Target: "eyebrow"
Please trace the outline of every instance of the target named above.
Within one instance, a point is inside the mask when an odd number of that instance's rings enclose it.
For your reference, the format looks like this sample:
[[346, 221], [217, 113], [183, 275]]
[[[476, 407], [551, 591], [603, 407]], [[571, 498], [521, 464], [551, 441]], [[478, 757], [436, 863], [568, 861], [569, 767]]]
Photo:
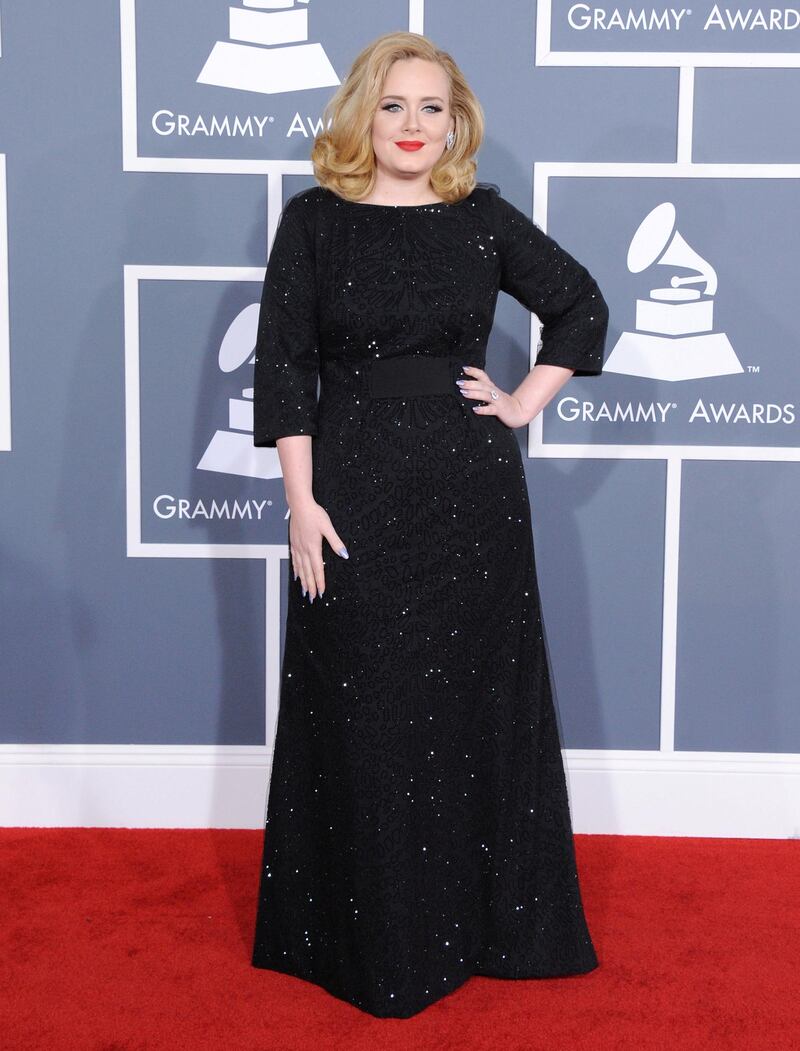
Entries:
[[[443, 102], [443, 99], [437, 96], [430, 96], [419, 100], [423, 102], [430, 101], [436, 101]], [[391, 95], [387, 95], [382, 97], [381, 101], [388, 99], [398, 99], [402, 101], [408, 101], [402, 96]]]

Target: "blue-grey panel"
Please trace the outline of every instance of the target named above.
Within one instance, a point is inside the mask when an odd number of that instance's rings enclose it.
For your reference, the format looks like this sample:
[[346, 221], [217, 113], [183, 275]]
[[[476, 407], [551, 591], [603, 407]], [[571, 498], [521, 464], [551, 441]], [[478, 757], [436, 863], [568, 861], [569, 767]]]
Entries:
[[[797, 133], [797, 114], [800, 107], [800, 85], [797, 68], [787, 69], [698, 69], [695, 74], [692, 160], [696, 162], [755, 163], [797, 163], [800, 159], [800, 137]], [[792, 50], [797, 50], [796, 40]]]
[[656, 749], [659, 745], [665, 465], [661, 461], [614, 460], [531, 459], [526, 464], [531, 496], [535, 548], [545, 626], [564, 745], [575, 748]]
[[536, 0], [505, 0], [491, 12], [483, 0], [460, 0], [456, 3], [425, 4], [425, 34], [453, 55], [481, 102], [486, 115], [486, 137], [479, 157], [481, 178], [499, 184], [505, 197], [529, 202], [531, 161], [675, 161], [678, 70], [593, 67], [535, 67]]
[[[792, 334], [796, 324], [794, 267], [769, 265], [769, 259], [792, 259], [800, 211], [800, 183], [795, 179], [739, 178], [723, 173], [714, 178], [559, 178], [552, 180], [547, 229], [593, 271], [611, 308], [604, 375], [564, 389], [544, 410], [544, 440], [548, 443], [582, 443], [640, 446], [794, 446], [798, 444], [798, 410], [794, 392], [800, 384], [800, 361]], [[671, 253], [665, 246], [663, 261], [655, 259], [634, 275], [625, 262], [644, 217], [660, 215], [661, 233], [675, 243]], [[663, 301], [683, 269], [708, 265], [713, 269], [713, 284], [704, 277], [694, 279], [704, 290], [704, 298], [677, 304]], [[670, 335], [668, 326], [695, 305], [699, 313], [682, 317], [687, 326]], [[693, 263], [690, 252], [696, 252], [705, 263]]]
[[550, 47], [553, 51], [580, 52], [588, 57], [598, 53], [647, 53], [655, 55], [674, 53], [735, 53], [744, 57], [751, 53], [791, 53], [796, 46], [791, 30], [796, 28], [796, 9], [741, 9], [722, 7], [714, 0], [698, 0], [690, 7], [630, 7], [576, 3], [572, 0], [550, 0]]
[[0, 739], [11, 742], [66, 743], [264, 744], [263, 562], [126, 559], [125, 422], [123, 330], [123, 263], [264, 265], [265, 257], [266, 178], [123, 173], [120, 122], [119, 5], [99, 0], [72, 6], [40, 0], [3, 7], [0, 70], [7, 100], [0, 109], [0, 144], [6, 156], [8, 184], [13, 452], [0, 454], [0, 551], [2, 602]]
[[85, 744], [264, 744], [264, 562], [238, 560], [123, 559], [121, 516], [106, 536], [82, 534], [79, 520], [72, 513], [63, 521], [66, 533], [57, 539], [63, 564], [56, 570], [3, 547], [3, 589], [12, 599], [0, 633], [0, 666], [3, 670], [2, 739], [7, 742]]
[[[119, 4], [108, 0], [31, 0], [2, 6], [0, 148], [7, 157], [13, 452], [0, 454], [0, 584], [2, 595], [0, 739], [12, 742], [261, 744], [264, 740], [264, 570], [261, 561], [127, 558], [123, 264], [263, 267], [266, 255], [267, 179], [263, 176], [122, 172]], [[570, 747], [657, 747], [664, 469], [658, 461], [526, 461], [533, 498], [539, 572], [562, 725]], [[797, 606], [791, 528], [797, 517], [796, 465], [685, 465], [679, 675], [679, 746], [794, 751], [800, 738], [792, 699]], [[679, 72], [675, 69], [534, 67], [536, 2], [508, 0], [499, 17], [477, 1], [426, 3], [424, 32], [455, 55], [488, 116], [478, 175], [528, 212], [534, 161], [672, 161], [675, 156]], [[238, 373], [222, 374], [215, 359], [225, 328], [254, 294], [236, 284], [168, 280], [142, 283], [140, 355], [143, 507], [180, 482], [183, 497], [267, 496], [271, 520], [262, 531], [256, 521], [142, 518], [144, 542], [286, 540], [281, 482], [199, 475], [196, 461], [242, 391]], [[199, 84], [192, 79], [216, 41], [225, 39], [229, 4], [218, 0], [137, 0], [140, 153], [148, 156], [306, 159], [326, 90], [277, 92], [269, 96]], [[718, 317], [754, 371], [732, 378], [726, 404], [778, 400], [772, 384], [794, 402], [795, 195], [792, 179], [649, 182], [680, 205], [678, 229], [721, 273]], [[795, 161], [799, 143], [790, 134], [799, 90], [794, 70], [698, 70], [692, 158], [715, 161]], [[637, 180], [552, 179], [549, 230], [595, 270], [613, 306], [612, 339], [630, 319], [635, 287], [623, 283], [627, 241], [650, 201]], [[310, 39], [320, 41], [339, 74], [374, 35], [407, 24], [407, 2], [346, 4], [309, 4]], [[489, 356], [491, 376], [507, 390], [528, 371], [528, 315], [501, 295]], [[245, 118], [276, 115], [265, 136], [207, 134], [197, 117]], [[744, 426], [735, 443], [797, 445], [784, 423]], [[566, 391], [592, 398], [607, 386], [653, 390], [652, 380], [572, 380]], [[156, 132], [152, 115], [162, 106], [189, 117], [194, 134]], [[602, 422], [569, 439], [570, 421], [549, 421], [561, 440], [617, 438]], [[703, 513], [736, 533], [702, 535]], [[290, 175], [283, 180], [284, 199], [314, 180]], [[288, 564], [281, 565], [281, 651]], [[727, 378], [711, 383], [718, 402]], [[707, 564], [722, 567], [709, 582]]]
[[772, 752], [800, 752], [800, 707], [797, 694], [800, 677], [800, 567], [797, 524], [800, 519], [800, 494], [797, 463], [730, 462], [698, 461], [684, 464], [682, 489], [676, 717], [676, 748], [691, 750]]

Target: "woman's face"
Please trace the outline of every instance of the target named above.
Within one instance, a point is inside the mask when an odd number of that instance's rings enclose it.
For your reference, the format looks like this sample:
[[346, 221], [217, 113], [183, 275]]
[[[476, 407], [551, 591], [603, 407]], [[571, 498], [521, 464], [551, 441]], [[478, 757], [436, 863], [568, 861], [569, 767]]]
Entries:
[[444, 69], [436, 63], [417, 58], [395, 60], [386, 78], [373, 122], [372, 141], [378, 167], [387, 176], [398, 178], [421, 175], [431, 171], [444, 150], [448, 131], [456, 128], [449, 107], [449, 82]]

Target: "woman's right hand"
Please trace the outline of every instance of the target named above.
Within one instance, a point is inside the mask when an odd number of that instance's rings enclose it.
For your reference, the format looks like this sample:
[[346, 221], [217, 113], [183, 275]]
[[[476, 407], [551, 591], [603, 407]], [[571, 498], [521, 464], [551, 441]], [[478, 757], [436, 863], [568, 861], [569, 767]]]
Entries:
[[299, 579], [305, 596], [308, 592], [309, 602], [325, 591], [325, 578], [322, 551], [323, 538], [327, 540], [333, 550], [343, 558], [349, 557], [344, 543], [335, 530], [327, 511], [312, 498], [308, 498], [290, 504], [289, 540], [292, 568], [295, 580]]

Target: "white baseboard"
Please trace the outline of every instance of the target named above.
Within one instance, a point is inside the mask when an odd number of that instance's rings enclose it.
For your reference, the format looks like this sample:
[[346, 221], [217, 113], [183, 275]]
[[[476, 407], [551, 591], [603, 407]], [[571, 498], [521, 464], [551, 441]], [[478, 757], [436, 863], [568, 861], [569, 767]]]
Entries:
[[[263, 828], [272, 749], [245, 746], [41, 745], [0, 745], [0, 826], [14, 827], [249, 828]], [[569, 750], [564, 752], [575, 833], [760, 838], [800, 838], [800, 755], [782, 754]]]
[[765, 838], [800, 838], [800, 755], [786, 754], [566, 750], [565, 755], [574, 830], [581, 833], [668, 836]]

